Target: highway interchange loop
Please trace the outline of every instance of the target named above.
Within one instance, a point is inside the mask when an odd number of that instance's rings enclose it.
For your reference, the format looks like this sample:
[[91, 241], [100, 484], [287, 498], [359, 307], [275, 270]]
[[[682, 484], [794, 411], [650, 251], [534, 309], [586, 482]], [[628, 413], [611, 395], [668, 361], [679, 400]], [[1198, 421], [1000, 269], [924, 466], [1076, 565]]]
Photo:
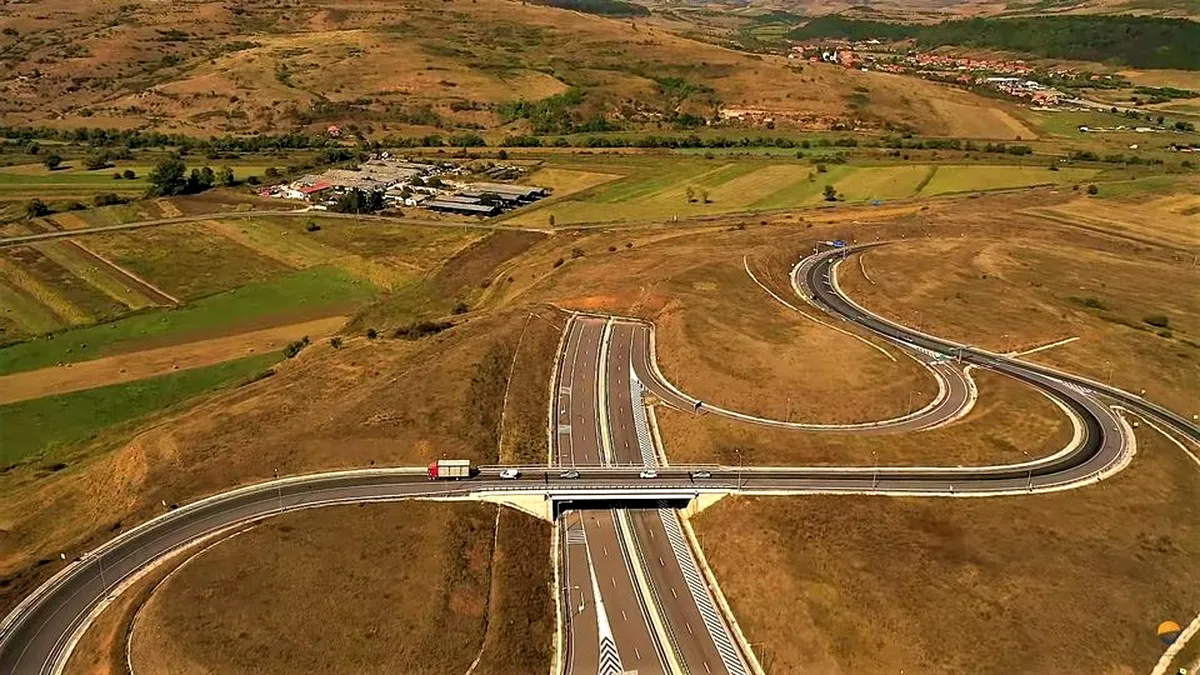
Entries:
[[[917, 414], [847, 430], [869, 432], [921, 430], [958, 418], [969, 403], [971, 386], [959, 366], [968, 365], [1001, 373], [1031, 385], [1059, 403], [1076, 422], [1076, 435], [1068, 447], [1053, 455], [1013, 465], [962, 467], [869, 466], [748, 468], [677, 466], [659, 468], [657, 481], [640, 480], [635, 446], [625, 466], [619, 452], [582, 470], [579, 478], [567, 479], [545, 466], [524, 467], [518, 480], [500, 480], [500, 467], [484, 467], [474, 479], [458, 482], [429, 482], [421, 469], [373, 469], [297, 476], [246, 486], [182, 506], [120, 534], [66, 567], [27, 597], [0, 624], [0, 673], [20, 675], [60, 672], [80, 636], [100, 609], [141, 573], [187, 547], [283, 512], [319, 506], [428, 497], [469, 497], [490, 494], [542, 495], [552, 499], [693, 497], [703, 493], [786, 494], [835, 493], [909, 494], [954, 497], [1011, 494], [1072, 488], [1096, 481], [1126, 465], [1135, 448], [1131, 430], [1117, 410], [1133, 413], [1194, 442], [1200, 442], [1200, 428], [1184, 418], [1141, 397], [1101, 383], [1014, 358], [932, 336], [885, 319], [857, 305], [837, 287], [836, 267], [849, 255], [874, 245], [816, 253], [799, 262], [790, 273], [794, 292], [811, 305], [905, 351], [932, 369], [941, 382], [939, 398]], [[625, 344], [625, 361], [614, 360], [615, 371], [635, 394], [609, 402], [602, 385], [601, 400], [588, 403], [601, 420], [618, 418], [604, 406], [627, 406], [637, 415], [636, 397], [648, 392], [667, 405], [767, 426], [832, 429], [777, 420], [767, 420], [697, 403], [666, 380], [655, 363], [653, 325], [636, 319], [591, 318], [605, 326], [601, 355], [613, 345]], [[670, 518], [661, 514], [660, 521], [628, 522], [623, 549], [632, 573], [642, 552], [636, 540], [653, 530], [674, 534]], [[618, 536], [622, 517], [613, 509], [614, 525], [584, 533], [589, 537]], [[674, 662], [657, 644], [659, 669], [690, 671], [687, 663]], [[676, 551], [677, 574], [689, 578], [689, 553]], [[737, 657], [725, 661], [725, 672], [741, 672]], [[557, 463], [573, 462], [574, 440], [570, 457], [560, 451]], [[655, 608], [641, 606], [649, 628]], [[686, 611], [705, 607], [702, 593]], [[693, 656], [681, 646], [676, 656], [685, 662]], [[559, 522], [560, 531], [571, 543], [570, 526]], [[667, 626], [668, 638], [679, 642], [679, 631]], [[613, 334], [629, 336], [627, 341], [607, 342]], [[598, 448], [610, 442], [602, 431]], [[589, 319], [578, 314], [572, 323]], [[660, 582], [642, 579], [643, 586]]]

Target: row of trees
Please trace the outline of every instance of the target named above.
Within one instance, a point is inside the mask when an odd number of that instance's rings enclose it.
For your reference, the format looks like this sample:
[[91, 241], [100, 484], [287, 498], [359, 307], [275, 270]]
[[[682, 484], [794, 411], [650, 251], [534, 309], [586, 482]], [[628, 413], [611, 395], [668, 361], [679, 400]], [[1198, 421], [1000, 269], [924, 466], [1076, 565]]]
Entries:
[[854, 19], [831, 15], [812, 19], [785, 35], [790, 38], [801, 40], [815, 38], [914, 40], [923, 47], [956, 46], [992, 48], [1029, 53], [1045, 57], [1102, 62], [1119, 61], [1134, 67], [1196, 69], [1200, 63], [1200, 24], [1186, 19], [1172, 19], [1155, 17], [1075, 15], [995, 19], [989, 18], [944, 21], [936, 24], [906, 24]]
[[183, 159], [176, 157], [172, 157], [160, 161], [147, 177], [150, 184], [149, 192], [150, 196], [173, 196], [198, 193], [210, 189], [216, 185], [231, 186], [237, 183], [232, 169], [227, 166], [214, 171], [211, 167], [193, 168], [189, 173]]

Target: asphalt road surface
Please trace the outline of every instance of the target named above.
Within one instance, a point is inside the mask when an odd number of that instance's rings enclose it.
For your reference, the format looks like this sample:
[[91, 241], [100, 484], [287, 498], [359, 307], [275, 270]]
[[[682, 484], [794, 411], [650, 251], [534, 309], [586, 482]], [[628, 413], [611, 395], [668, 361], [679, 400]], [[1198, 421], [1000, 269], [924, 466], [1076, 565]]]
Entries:
[[[1066, 452], [1017, 465], [984, 467], [808, 467], [765, 469], [709, 467], [711, 478], [695, 479], [690, 474], [700, 467], [659, 468], [657, 480], [639, 479], [636, 465], [647, 461], [644, 442], [637, 437], [639, 403], [630, 376], [671, 405], [692, 405], [660, 376], [650, 357], [650, 328], [642, 322], [602, 318], [576, 317], [560, 358], [555, 436], [555, 460], [580, 472], [577, 478], [560, 477], [560, 470], [525, 466], [520, 480], [499, 480], [499, 467], [487, 468], [471, 480], [428, 482], [421, 469], [345, 472], [297, 477], [237, 489], [180, 508], [122, 534], [62, 570], [0, 622], [0, 674], [50, 673], [65, 661], [78, 628], [93, 609], [128, 576], [196, 539], [288, 510], [322, 505], [403, 499], [429, 495], [447, 496], [508, 490], [582, 499], [586, 493], [629, 498], [670, 494], [686, 497], [705, 490], [779, 494], [858, 492], [935, 495], [1005, 494], [1088, 483], [1122, 459], [1126, 429], [1109, 407], [1115, 403], [1195, 440], [1200, 440], [1197, 426], [1152, 402], [1096, 382], [919, 333], [862, 310], [837, 290], [834, 269], [843, 252], [831, 252], [808, 258], [794, 269], [794, 286], [810, 303], [874, 336], [906, 348], [937, 352], [1020, 379], [1063, 402], [1083, 425], [1080, 442]], [[570, 513], [559, 520], [563, 538], [564, 604], [570, 604], [569, 661], [577, 672], [593, 672], [613, 657], [602, 639], [606, 624], [622, 669], [666, 673], [671, 654], [692, 672], [722, 668], [736, 670], [723, 651], [722, 620], [713, 621], [703, 593], [696, 593], [690, 553], [672, 544], [674, 511], [654, 507], [643, 510], [612, 508]], [[662, 631], [650, 616], [657, 611]]]

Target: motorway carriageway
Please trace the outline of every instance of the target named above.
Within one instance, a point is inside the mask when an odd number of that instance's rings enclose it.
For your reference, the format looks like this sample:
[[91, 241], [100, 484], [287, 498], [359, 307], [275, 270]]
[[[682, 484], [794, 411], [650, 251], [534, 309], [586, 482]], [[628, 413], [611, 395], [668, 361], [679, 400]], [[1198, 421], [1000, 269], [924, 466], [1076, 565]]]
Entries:
[[[1083, 378], [929, 336], [890, 322], [859, 307], [837, 289], [835, 269], [847, 253], [836, 251], [810, 257], [793, 268], [793, 287], [810, 303], [904, 349], [937, 352], [1020, 379], [1062, 402], [1082, 427], [1076, 443], [1053, 456], [1014, 465], [986, 467], [849, 467], [711, 468], [711, 478], [692, 479], [696, 467], [661, 468], [655, 481], [637, 478], [637, 465], [654, 461], [653, 449], [638, 437], [638, 387], [644, 387], [669, 405], [692, 406], [694, 400], [671, 386], [654, 365], [652, 328], [646, 322], [577, 315], [568, 327], [555, 387], [555, 419], [551, 425], [555, 462], [578, 467], [578, 479], [559, 478], [560, 468], [528, 467], [518, 481], [498, 480], [499, 467], [490, 467], [470, 481], [430, 483], [419, 469], [362, 470], [292, 477], [236, 489], [179, 508], [121, 534], [66, 568], [28, 597], [0, 623], [0, 674], [52, 673], [63, 664], [92, 611], [128, 577], [183, 546], [284, 511], [315, 506], [436, 496], [466, 496], [505, 491], [543, 494], [555, 499], [636, 498], [640, 495], [690, 497], [702, 492], [740, 492], [750, 494], [865, 493], [957, 496], [1008, 494], [1082, 486], [1120, 468], [1130, 446], [1129, 430], [1110, 408], [1111, 401], [1200, 443], [1200, 429], [1174, 413], [1134, 395]], [[602, 642], [606, 623], [621, 667], [645, 672], [704, 671], [704, 667], [734, 673], [746, 656], [739, 651], [732, 660], [722, 649], [727, 626], [706, 614], [711, 597], [696, 589], [691, 551], [675, 545], [674, 510], [653, 509], [577, 511], [560, 520], [564, 603], [570, 606], [568, 663], [589, 673], [611, 655]]]

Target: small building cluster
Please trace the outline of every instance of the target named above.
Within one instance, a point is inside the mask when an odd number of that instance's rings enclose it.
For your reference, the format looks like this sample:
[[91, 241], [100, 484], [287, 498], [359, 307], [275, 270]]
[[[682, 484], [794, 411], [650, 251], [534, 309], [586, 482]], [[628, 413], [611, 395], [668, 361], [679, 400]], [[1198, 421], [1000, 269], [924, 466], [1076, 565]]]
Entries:
[[[340, 197], [355, 190], [365, 193], [380, 193], [386, 207], [417, 207], [435, 211], [468, 215], [491, 216], [543, 198], [548, 192], [543, 188], [495, 182], [471, 182], [463, 179], [472, 172], [465, 167], [448, 162], [436, 163], [400, 160], [385, 153], [369, 158], [355, 169], [333, 168], [318, 174], [305, 175], [291, 182], [272, 186], [259, 191], [261, 196], [310, 202], [315, 210], [325, 210], [335, 205]], [[517, 166], [490, 167], [486, 173], [488, 177], [506, 178], [519, 175], [521, 171]]]
[[[788, 58], [836, 64], [848, 68], [910, 75], [968, 86], [982, 86], [992, 88], [1015, 98], [1027, 99], [1034, 107], [1057, 107], [1065, 97], [1061, 92], [1034, 79], [1037, 73], [1031, 65], [1021, 59], [985, 59], [961, 57], [932, 52], [920, 52], [883, 44], [879, 39], [855, 42], [832, 40], [804, 43], [793, 46]], [[1050, 74], [1054, 79], [1073, 75], [1072, 71], [1060, 70]]]

